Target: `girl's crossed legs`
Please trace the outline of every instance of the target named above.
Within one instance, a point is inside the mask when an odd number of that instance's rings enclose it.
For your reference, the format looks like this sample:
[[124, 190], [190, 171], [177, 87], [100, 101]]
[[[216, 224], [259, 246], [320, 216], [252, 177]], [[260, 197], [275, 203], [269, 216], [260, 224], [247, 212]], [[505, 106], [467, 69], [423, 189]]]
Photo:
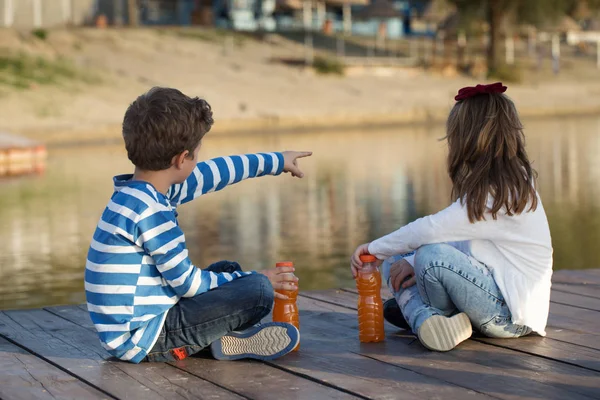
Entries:
[[528, 334], [532, 331], [526, 326], [512, 324], [510, 311], [489, 269], [482, 263], [447, 244], [435, 244], [421, 247], [417, 250], [414, 267], [417, 285], [396, 291], [389, 285], [390, 269], [393, 263], [402, 259], [402, 256], [392, 257], [383, 263], [383, 276], [396, 300], [405, 319], [424, 345], [429, 349], [443, 351], [450, 350], [471, 336], [471, 325], [485, 336], [496, 338], [517, 338]]

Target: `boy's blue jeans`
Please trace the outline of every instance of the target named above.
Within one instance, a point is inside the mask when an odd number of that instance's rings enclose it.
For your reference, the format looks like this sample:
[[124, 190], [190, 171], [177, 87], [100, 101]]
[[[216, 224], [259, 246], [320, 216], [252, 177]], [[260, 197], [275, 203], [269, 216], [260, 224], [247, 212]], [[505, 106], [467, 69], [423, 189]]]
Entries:
[[[233, 331], [246, 329], [256, 324], [271, 311], [274, 299], [274, 290], [267, 277], [261, 274], [253, 274], [239, 278], [219, 287], [191, 298], [182, 298], [174, 307], [169, 310], [162, 330], [156, 343], [147, 356], [146, 361], [160, 362], [173, 361], [197, 353], [225, 335]], [[221, 261], [210, 266], [206, 269], [215, 273], [241, 271], [238, 263], [227, 261]]]
[[414, 269], [417, 285], [395, 292], [389, 283], [391, 265], [410, 254], [390, 257], [382, 264], [382, 274], [398, 304], [407, 322], [416, 334], [425, 320], [434, 315], [451, 316], [459, 312], [467, 313], [474, 328], [486, 336], [496, 338], [514, 338], [524, 336], [532, 332], [527, 326], [512, 324], [510, 311], [488, 267], [482, 263], [447, 244], [434, 244], [421, 247], [416, 252]]

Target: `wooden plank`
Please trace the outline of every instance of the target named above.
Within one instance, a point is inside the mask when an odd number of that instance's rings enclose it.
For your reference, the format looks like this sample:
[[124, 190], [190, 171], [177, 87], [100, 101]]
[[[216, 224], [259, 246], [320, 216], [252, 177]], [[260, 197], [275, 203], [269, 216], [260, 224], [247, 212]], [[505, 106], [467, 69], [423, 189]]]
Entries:
[[[324, 381], [353, 392], [370, 399], [387, 400], [393, 400], [398, 398], [398, 393], [402, 393], [402, 399], [410, 400], [433, 399], [477, 399], [490, 397], [454, 384], [450, 384], [432, 377], [426, 376], [397, 365], [393, 365], [376, 360], [351, 351], [345, 343], [340, 345], [340, 338], [329, 337], [318, 334], [318, 327], [308, 322], [302, 329], [303, 344], [299, 354], [292, 354], [275, 361], [274, 364], [291, 371]], [[344, 337], [344, 342], [352, 339]]]
[[561, 283], [553, 283], [552, 287], [553, 291], [559, 291], [567, 293], [571, 293], [579, 295], [584, 296], [600, 299], [600, 286], [593, 284], [579, 284], [567, 283], [569, 284]]
[[555, 303], [572, 306], [585, 309], [591, 310], [600, 311], [600, 298], [595, 298], [584, 296], [577, 294], [562, 292], [557, 290], [553, 290], [551, 294], [551, 301]]
[[43, 309], [47, 311], [93, 332], [96, 333], [96, 330], [87, 310], [87, 305], [67, 305], [65, 306], [61, 306], [47, 307]]
[[568, 329], [596, 335], [598, 335], [598, 340], [600, 343], [600, 312], [556, 303], [550, 303], [549, 325], [556, 327]]
[[[447, 353], [439, 353], [427, 351], [410, 335], [401, 333], [393, 336], [388, 334], [385, 344], [360, 346], [359, 353], [386, 362], [403, 366], [414, 371], [502, 398], [512, 398], [516, 396], [544, 398], [555, 398], [596, 397], [600, 396], [600, 373], [554, 361], [472, 341], [465, 342], [455, 351]], [[334, 334], [338, 339], [341, 346], [357, 341], [357, 324], [355, 311], [350, 309], [356, 301], [345, 303], [343, 307], [306, 298], [301, 295], [301, 310], [314, 310], [312, 315], [307, 315], [301, 318], [301, 326], [313, 323], [321, 326], [321, 335]]]
[[[228, 363], [217, 361], [211, 358], [194, 357], [170, 364], [179, 369], [233, 391], [245, 397], [271, 400], [280, 400], [282, 391], [287, 392], [295, 398], [314, 399], [318, 398], [339, 399], [353, 399], [358, 398], [349, 393], [345, 393], [325, 385], [306, 379], [302, 377], [265, 364], [249, 361], [241, 361]], [[82, 307], [70, 306], [65, 307], [54, 307], [47, 309], [77, 324], [90, 330], [94, 329], [87, 312]]]
[[101, 346], [95, 333], [48, 312], [44, 310], [0, 311], [0, 334], [18, 343], [25, 348], [55, 365], [77, 376], [82, 380], [117, 398], [170, 399], [216, 396], [221, 399], [240, 399], [240, 397], [211, 383], [165, 364], [144, 363], [137, 365], [124, 362], [107, 360], [108, 354]]
[[[588, 347], [592, 349], [600, 350], [600, 322], [596, 311], [579, 308], [555, 303], [551, 303], [547, 330], [547, 337], [558, 340], [564, 341], [575, 345]], [[326, 301], [328, 297], [335, 300], [338, 304], [347, 306], [352, 303], [356, 302], [357, 291], [353, 288], [341, 289], [331, 292], [326, 291], [321, 295], [317, 292], [309, 292], [307, 295]], [[381, 292], [383, 298], [386, 299], [390, 297], [389, 291], [385, 287]], [[343, 295], [347, 293], [350, 295]]]
[[[357, 301], [358, 297], [356, 292], [351, 289], [332, 289], [330, 290], [324, 290], [304, 292], [300, 293], [304, 297], [309, 298], [326, 302], [336, 305], [346, 307], [353, 310], [357, 310]], [[385, 302], [386, 297], [382, 296]]]
[[600, 269], [587, 269], [585, 270], [564, 270], [554, 271], [553, 274], [552, 281], [555, 283], [563, 283], [586, 284], [594, 284], [600, 286]]
[[266, 400], [280, 400], [284, 398], [304, 399], [308, 400], [317, 399], [338, 399], [342, 400], [363, 398], [352, 393], [341, 391], [332, 386], [328, 386], [326, 382], [316, 382], [275, 367], [270, 365], [251, 361], [224, 362], [206, 358], [192, 357], [172, 364], [190, 373], [232, 390], [248, 398]]
[[329, 383], [353, 392], [370, 399], [398, 399], [398, 393], [402, 393], [402, 399], [470, 399], [489, 398], [489, 396], [409, 370], [400, 366], [391, 365], [359, 354], [360, 347], [354, 334], [343, 336], [331, 335], [332, 331], [324, 333], [321, 324], [314, 324], [312, 320], [305, 321], [313, 312], [310, 307], [304, 308], [304, 300], [300, 299], [300, 313], [303, 322], [301, 328], [301, 350], [271, 363], [287, 370]]
[[599, 338], [597, 334], [592, 334], [570, 329], [560, 328], [561, 327], [548, 326], [546, 329], [547, 337], [556, 340], [558, 340], [578, 346], [585, 347], [591, 349], [600, 350]]
[[[585, 358], [579, 359], [574, 357], [583, 352], [590, 351], [590, 357], [594, 357], [600, 349], [600, 339], [598, 331], [587, 332], [580, 329], [580, 324], [585, 325], [591, 324], [585, 318], [597, 319], [592, 312], [578, 318], [576, 309], [574, 313], [571, 309], [552, 304], [551, 308], [552, 312], [549, 317], [549, 324], [547, 328], [547, 338], [566, 343], [557, 343], [545, 344], [543, 340], [538, 346], [530, 347], [531, 354], [552, 358], [566, 362], [572, 362], [583, 367], [596, 369], [597, 365], [590, 359]], [[355, 289], [341, 289], [334, 291], [308, 292], [307, 295], [315, 298], [355, 308], [357, 297]], [[493, 344], [506, 348], [521, 351], [525, 349], [520, 343], [523, 338], [518, 341], [498, 341]], [[389, 297], [389, 292], [382, 290], [382, 297]], [[534, 336], [534, 340], [540, 340], [539, 336]]]
[[473, 340], [484, 343], [533, 355], [546, 357], [554, 360], [600, 372], [600, 350], [590, 348], [577, 345], [567, 342], [546, 337], [543, 338], [535, 336], [524, 337], [517, 340], [504, 340], [487, 338], [482, 336], [478, 336]]
[[7, 400], [34, 399], [71, 399], [75, 400], [84, 399], [106, 399], [108, 396], [92, 387], [87, 385], [74, 377], [29, 353], [19, 347], [0, 337], [0, 385], [0, 398]]

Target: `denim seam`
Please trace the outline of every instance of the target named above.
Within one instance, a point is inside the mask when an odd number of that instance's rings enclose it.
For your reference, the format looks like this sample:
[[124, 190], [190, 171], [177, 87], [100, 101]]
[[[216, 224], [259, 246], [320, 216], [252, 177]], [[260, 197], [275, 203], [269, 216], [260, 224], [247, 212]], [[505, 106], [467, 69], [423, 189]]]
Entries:
[[489, 324], [497, 318], [501, 316], [499, 315], [495, 315], [487, 321], [480, 325], [482, 326], [482, 327]]
[[264, 296], [264, 288], [262, 284], [261, 287], [260, 297], [259, 301], [255, 307], [255, 311], [256, 310], [253, 316], [254, 319], [259, 313], [258, 314], [258, 309], [259, 307], [264, 310], [268, 308], [269, 307], [265, 307], [262, 305]]
[[[517, 326], [517, 329], [513, 335], [514, 338], [518, 338], [522, 336], [527, 326], [523, 325], [516, 325], [514, 326]], [[486, 326], [492, 322], [499, 317], [505, 317], [505, 316], [500, 315], [496, 315], [486, 322], [482, 324], [479, 328], [480, 332], [482, 327]], [[514, 325], [509, 321], [508, 321], [507, 325]], [[506, 317], [506, 318], [510, 319], [510, 317]]]
[[[200, 326], [203, 325], [212, 323], [220, 320], [225, 318], [229, 318], [233, 316], [237, 316], [248, 311], [249, 311], [249, 309], [245, 309], [233, 314], [231, 314], [219, 317], [209, 321], [205, 321], [196, 325], [178, 329], [170, 330], [166, 330], [166, 334], [186, 331], [191, 329], [195, 329]], [[268, 308], [269, 307], [259, 306], [254, 306], [253, 308], [259, 307], [263, 309], [263, 310]]]
[[[481, 290], [486, 293], [500, 303], [504, 304], [504, 301], [500, 299], [491, 293], [475, 283], [460, 274], [453, 269], [455, 267], [450, 264], [448, 266], [442, 265], [437, 265], [433, 262], [429, 262], [429, 268], [425, 269], [422, 274], [422, 278], [423, 282], [425, 277], [431, 269], [436, 268], [443, 268], [449, 271], [454, 273]], [[423, 284], [424, 291], [427, 298], [428, 303], [431, 304], [427, 290], [425, 284]]]
[[196, 345], [185, 345], [180, 347], [168, 348], [170, 349], [164, 352], [153, 352], [147, 353], [147, 356], [159, 356], [166, 357], [163, 355], [170, 355], [171, 350], [177, 349], [180, 348], [192, 349], [193, 350], [197, 349], [197, 351], [195, 351], [195, 353], [204, 349], [205, 347], [200, 346]]

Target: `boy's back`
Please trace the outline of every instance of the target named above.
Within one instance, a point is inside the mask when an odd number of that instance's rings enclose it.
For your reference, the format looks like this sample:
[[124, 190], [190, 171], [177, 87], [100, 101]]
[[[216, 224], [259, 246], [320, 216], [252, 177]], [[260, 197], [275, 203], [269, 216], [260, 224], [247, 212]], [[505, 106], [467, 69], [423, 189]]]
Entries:
[[[163, 323], [166, 311], [179, 301], [179, 297], [189, 297], [205, 292], [246, 273], [239, 272], [217, 274], [203, 271], [193, 266], [188, 257], [184, 235], [177, 223], [175, 211], [177, 197], [187, 201], [202, 194], [225, 186], [221, 183], [239, 182], [242, 177], [260, 176], [266, 173], [279, 174], [284, 165], [278, 154], [261, 154], [221, 158], [198, 164], [193, 175], [182, 185], [176, 185], [165, 195], [155, 190], [152, 185], [146, 182], [132, 180], [132, 174], [114, 177], [115, 191], [104, 212], [92, 239], [86, 267], [85, 286], [89, 310], [105, 348], [118, 358], [135, 361], [146, 356], [143, 349], [151, 349]], [[182, 198], [181, 193], [184, 185], [188, 195]], [[227, 169], [230, 164], [234, 166], [234, 175]], [[198, 184], [198, 180], [205, 183], [201, 189]], [[218, 174], [212, 173], [212, 166]], [[168, 197], [172, 193], [173, 201]]]
[[[225, 157], [196, 163], [200, 140], [212, 123], [210, 107], [203, 100], [191, 99], [172, 89], [154, 89], [136, 100], [126, 113], [123, 131], [129, 157], [136, 166], [135, 174], [115, 176], [114, 181], [115, 190], [98, 224], [89, 249], [85, 275], [85, 286], [89, 312], [104, 348], [118, 358], [137, 363], [145, 359], [155, 346], [178, 341], [164, 338], [170, 326], [185, 319], [183, 312], [197, 314], [198, 307], [185, 311], [181, 302], [184, 298], [200, 303], [204, 299], [200, 295], [242, 277], [254, 274], [228, 264], [207, 270], [196, 268], [189, 259], [184, 235], [177, 222], [176, 207], [206, 193], [218, 190], [247, 178], [280, 174], [285, 170], [286, 159], [283, 153], [272, 153]], [[216, 337], [204, 343], [188, 343], [184, 340], [181, 347], [190, 354], [211, 343]], [[253, 278], [261, 295], [269, 281], [263, 277]], [[174, 138], [166, 137], [168, 128], [175, 130]], [[221, 328], [219, 337], [235, 328]], [[178, 128], [170, 118], [176, 119], [184, 125]], [[151, 137], [153, 129], [165, 137]], [[156, 129], [159, 122], [165, 122], [167, 126]], [[157, 157], [148, 157], [149, 152], [154, 152]], [[299, 153], [291, 156], [293, 163]], [[270, 311], [271, 304], [263, 306]]]

